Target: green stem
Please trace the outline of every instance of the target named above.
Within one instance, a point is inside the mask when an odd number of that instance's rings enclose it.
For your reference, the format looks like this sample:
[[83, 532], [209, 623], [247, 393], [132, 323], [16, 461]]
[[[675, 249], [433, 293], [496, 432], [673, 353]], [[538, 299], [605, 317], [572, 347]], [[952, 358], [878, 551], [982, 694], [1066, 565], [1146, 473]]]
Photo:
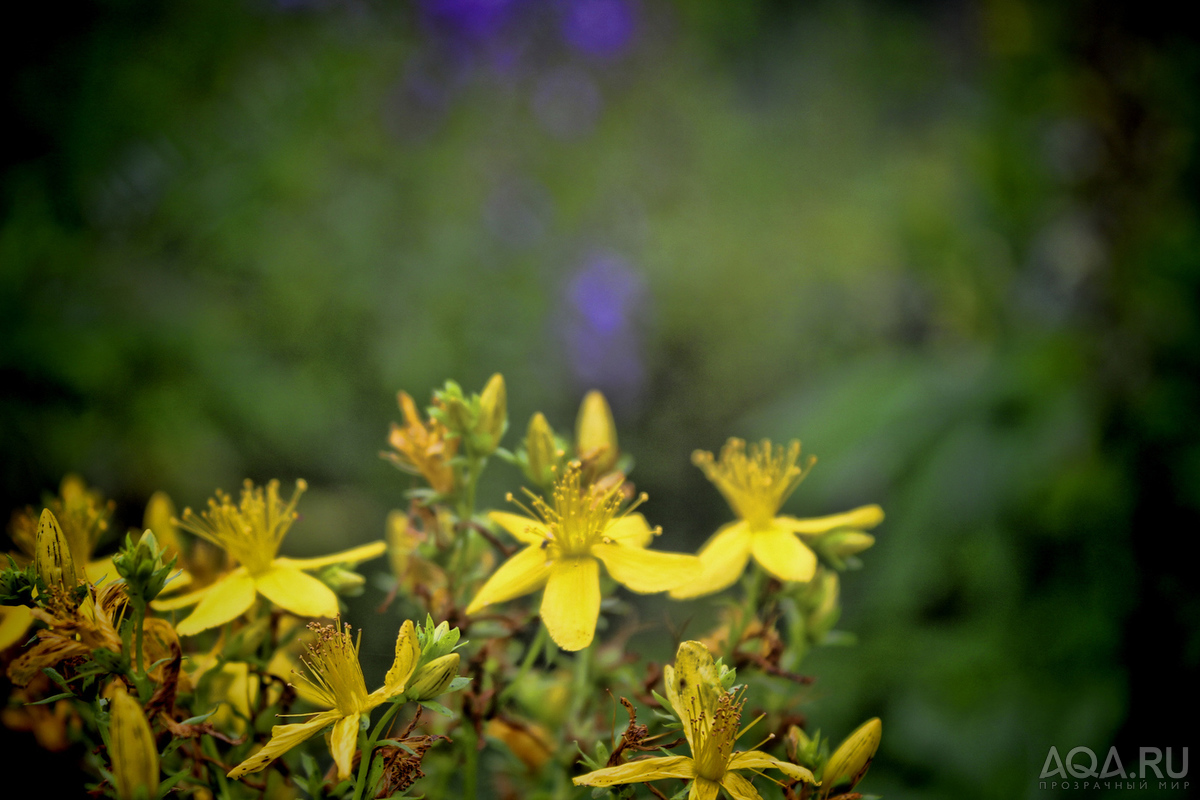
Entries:
[[213, 760], [214, 764], [209, 764], [208, 768], [211, 774], [215, 776], [218, 784], [218, 796], [222, 798], [230, 798], [228, 783], [225, 773], [221, 768], [215, 765], [220, 764], [220, 760], [214, 740], [208, 736], [201, 736], [201, 746], [204, 753]]
[[592, 649], [594, 649], [590, 646], [574, 654], [573, 679], [571, 709], [569, 719], [575, 721], [580, 719], [584, 700], [588, 694], [587, 690]]
[[478, 740], [470, 724], [463, 724], [462, 729], [465, 752], [464, 753], [463, 785], [462, 796], [463, 800], [475, 800], [477, 789], [477, 780], [479, 753], [478, 746]]
[[544, 649], [548, 634], [546, 627], [539, 621], [537, 634], [529, 646], [519, 667], [518, 672], [509, 684], [500, 694], [498, 700], [501, 704], [508, 699], [531, 669], [539, 653]]
[[383, 716], [372, 730], [363, 745], [358, 774], [356, 778], [353, 800], [362, 800], [373, 752], [378, 741], [403, 703], [404, 702], [394, 702], [387, 710]]

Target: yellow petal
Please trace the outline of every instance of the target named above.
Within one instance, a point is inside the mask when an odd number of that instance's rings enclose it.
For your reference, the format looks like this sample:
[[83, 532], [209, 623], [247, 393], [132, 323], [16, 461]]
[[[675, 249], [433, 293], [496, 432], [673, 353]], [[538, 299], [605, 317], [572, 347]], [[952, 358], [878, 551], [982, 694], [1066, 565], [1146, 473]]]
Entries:
[[158, 541], [167, 551], [168, 556], [181, 553], [183, 549], [179, 540], [178, 529], [173, 520], [176, 516], [176, 509], [169, 495], [162, 491], [156, 491], [149, 499], [144, 513], [143, 528], [153, 530]]
[[302, 723], [274, 726], [271, 732], [273, 737], [258, 752], [230, 770], [227, 777], [237, 779], [246, 774], [258, 771], [289, 750], [305, 741], [342, 716], [335, 710], [320, 713]]
[[338, 564], [357, 564], [383, 555], [386, 551], [386, 544], [382, 541], [376, 541], [326, 556], [295, 559], [284, 557], [279, 557], [274, 560], [274, 564], [308, 571]]
[[720, 786], [717, 782], [702, 778], [696, 778], [691, 785], [687, 800], [715, 800], [719, 792]]
[[696, 556], [653, 551], [638, 547], [629, 547], [618, 544], [597, 544], [592, 547], [591, 553], [601, 560], [612, 577], [618, 582], [635, 592], [644, 593], [662, 592], [679, 586], [697, 577], [701, 571], [701, 562]]
[[734, 800], [762, 800], [761, 796], [756, 790], [750, 782], [740, 775], [732, 771], [727, 771], [725, 775], [722, 779], [721, 784]]
[[87, 580], [94, 584], [98, 584], [102, 582], [111, 581], [118, 577], [115, 567], [113, 565], [111, 555], [98, 560], [89, 562], [84, 566], [84, 570]]
[[465, 613], [472, 614], [489, 605], [501, 602], [533, 592], [544, 585], [550, 573], [550, 564], [546, 551], [536, 545], [526, 548], [514, 555], [493, 574], [479, 591], [468, 607]]
[[541, 616], [552, 639], [562, 650], [577, 651], [588, 646], [593, 640], [600, 607], [599, 562], [591, 557], [559, 559], [552, 564], [541, 607]]
[[487, 515], [490, 520], [504, 529], [524, 544], [539, 545], [548, 539], [549, 533], [546, 527], [541, 523], [526, 516], [505, 512], [493, 511]]
[[215, 583], [203, 587], [190, 593], [174, 597], [157, 599], [151, 602], [151, 607], [157, 611], [170, 611], [188, 607], [200, 602], [216, 584]]
[[742, 520], [722, 527], [704, 546], [698, 554], [702, 565], [700, 575], [692, 581], [671, 591], [670, 596], [677, 599], [693, 598], [721, 591], [736, 582], [744, 570], [750, 554], [751, 536], [749, 525]]
[[353, 757], [357, 749], [357, 742], [359, 726], [360, 714], [351, 714], [340, 719], [334, 723], [329, 743], [332, 756], [337, 767], [339, 781], [347, 780], [352, 774]]
[[384, 693], [386, 697], [395, 696], [405, 691], [406, 685], [413, 673], [420, 657], [420, 651], [419, 644], [412, 620], [406, 620], [401, 627], [396, 641], [394, 662], [385, 677]]
[[605, 787], [622, 784], [644, 782], [668, 778], [691, 779], [695, 775], [693, 758], [684, 756], [672, 756], [668, 757], [657, 757], [629, 762], [618, 766], [603, 768], [572, 779], [576, 786]]
[[154, 797], [159, 785], [159, 758], [155, 740], [140, 704], [122, 689], [113, 693], [111, 710], [109, 754], [112, 764], [114, 780], [121, 800], [133, 800], [140, 791], [146, 797]]
[[816, 780], [812, 772], [804, 767], [774, 758], [767, 754], [756, 750], [735, 753], [729, 761], [728, 770], [749, 769], [757, 771], [769, 768], [778, 769], [792, 779], [815, 784]]
[[775, 523], [795, 533], [808, 534], [821, 534], [841, 527], [860, 529], [868, 529], [874, 527], [884, 520], [884, 511], [877, 505], [867, 505], [843, 513], [821, 517], [803, 519], [787, 516], [775, 517]]
[[0, 606], [0, 652], [23, 639], [26, 632], [32, 624], [33, 618], [31, 610], [25, 606]]
[[815, 574], [817, 562], [815, 553], [794, 534], [781, 528], [774, 528], [753, 533], [752, 548], [754, 557], [767, 572], [782, 581], [806, 582], [811, 580]]
[[256, 596], [255, 582], [244, 569], [239, 568], [209, 587], [205, 595], [191, 615], [176, 626], [179, 636], [190, 636], [233, 620], [250, 608]]
[[664, 669], [665, 687], [668, 700], [683, 724], [685, 735], [694, 752], [701, 733], [713, 722], [721, 697], [724, 692], [711, 654], [705, 645], [697, 641], [685, 641], [678, 646], [674, 665]]
[[303, 617], [332, 617], [338, 614], [338, 602], [335, 593], [327, 586], [316, 578], [291, 567], [276, 565], [266, 572], [254, 578], [254, 583], [260, 592], [279, 607]]
[[604, 532], [604, 536], [624, 545], [636, 547], [647, 547], [654, 537], [653, 530], [641, 513], [632, 513], [624, 516], [613, 522]]

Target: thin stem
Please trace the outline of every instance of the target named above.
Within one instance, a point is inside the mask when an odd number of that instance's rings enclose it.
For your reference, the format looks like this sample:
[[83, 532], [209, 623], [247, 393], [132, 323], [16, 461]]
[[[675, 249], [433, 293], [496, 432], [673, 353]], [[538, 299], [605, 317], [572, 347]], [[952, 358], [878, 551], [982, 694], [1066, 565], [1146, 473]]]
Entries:
[[359, 769], [356, 779], [353, 800], [362, 800], [370, 765], [375, 747], [380, 737], [384, 732], [392, 719], [404, 702], [393, 702], [383, 716], [371, 731], [362, 745]]
[[501, 703], [508, 699], [532, 667], [539, 653], [544, 649], [548, 634], [546, 627], [539, 620], [538, 630], [533, 640], [530, 644], [519, 667], [518, 673], [509, 684], [501, 693], [498, 699]]
[[464, 748], [463, 787], [462, 794], [463, 800], [475, 800], [477, 792], [477, 780], [479, 753], [478, 746], [478, 739], [473, 728], [468, 724], [462, 725]]

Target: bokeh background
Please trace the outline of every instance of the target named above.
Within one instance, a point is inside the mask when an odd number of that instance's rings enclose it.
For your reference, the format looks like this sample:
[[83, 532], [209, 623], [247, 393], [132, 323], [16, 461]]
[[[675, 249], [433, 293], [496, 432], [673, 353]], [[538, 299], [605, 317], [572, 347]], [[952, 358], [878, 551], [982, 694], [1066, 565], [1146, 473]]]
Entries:
[[[601, 388], [611, 400], [650, 515], [675, 549], [697, 546], [729, 512], [688, 459], [693, 448], [717, 449], [726, 436], [799, 438], [821, 461], [786, 509], [814, 515], [879, 501], [889, 514], [863, 571], [845, 576], [843, 625], [860, 643], [816, 652], [810, 720], [836, 738], [870, 715], [885, 719], [883, 745], [866, 787], [889, 798], [1033, 798], [1049, 747], [1117, 748], [1128, 764], [1141, 746], [1191, 746], [1200, 615], [1192, 556], [1200, 506], [1200, 218], [1197, 193], [1199, 50], [1180, 13], [1161, 3], [903, 2], [791, 4], [766, 0], [192, 0], [24, 4], [25, 21], [2, 26], [5, 140], [0, 156], [0, 443], [5, 509], [31, 504], [73, 470], [118, 500], [121, 524], [135, 525], [155, 488], [190, 506], [245, 479], [306, 477], [313, 486], [288, 551], [301, 555], [375, 538], [411, 483], [378, 457], [400, 388], [421, 399], [448, 377], [477, 392], [495, 370], [508, 378], [513, 447], [535, 409], [565, 432], [586, 389]], [[500, 464], [484, 491], [494, 504], [520, 477]]]

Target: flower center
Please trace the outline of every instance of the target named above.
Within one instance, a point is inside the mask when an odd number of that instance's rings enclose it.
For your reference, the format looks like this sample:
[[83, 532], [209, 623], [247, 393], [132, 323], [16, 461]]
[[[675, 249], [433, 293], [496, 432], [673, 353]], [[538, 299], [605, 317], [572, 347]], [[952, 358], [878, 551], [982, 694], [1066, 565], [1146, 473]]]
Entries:
[[726, 692], [721, 695], [711, 721], [702, 710], [692, 709], [692, 728], [694, 732], [693, 757], [697, 776], [718, 782], [724, 777], [732, 754], [733, 746], [737, 738], [742, 709], [745, 702], [743, 695], [733, 692]]
[[297, 677], [308, 685], [312, 694], [322, 702], [346, 716], [365, 711], [368, 706], [368, 694], [359, 660], [359, 640], [351, 638], [349, 624], [343, 626], [313, 623], [308, 626], [316, 635], [315, 642], [307, 645], [308, 655], [300, 659], [311, 673], [312, 679], [295, 672]]
[[646, 500], [645, 493], [622, 510], [625, 499], [621, 482], [610, 482], [606, 485], [584, 485], [581, 464], [577, 461], [569, 463], [561, 478], [556, 481], [549, 502], [527, 491], [532, 508], [525, 510], [533, 517], [540, 519], [549, 532], [547, 546], [551, 559], [588, 556], [592, 546], [604, 541], [604, 534], [613, 523]]
[[693, 455], [693, 461], [726, 498], [735, 512], [755, 530], [768, 528], [782, 505], [803, 479], [816, 459], [810, 456], [802, 466], [798, 465], [801, 447], [800, 442], [793, 439], [786, 449], [765, 439], [747, 449], [744, 439], [730, 438], [722, 449], [719, 460], [714, 461], [712, 453], [698, 450]]
[[248, 479], [244, 484], [239, 505], [234, 505], [229, 494], [218, 491], [215, 499], [208, 500], [208, 509], [199, 515], [185, 508], [179, 526], [225, 549], [253, 575], [261, 574], [270, 568], [285, 535], [297, 516], [295, 508], [307, 485], [304, 480], [298, 480], [292, 498], [285, 504], [279, 496], [279, 481], [271, 480], [265, 488], [255, 487]]

